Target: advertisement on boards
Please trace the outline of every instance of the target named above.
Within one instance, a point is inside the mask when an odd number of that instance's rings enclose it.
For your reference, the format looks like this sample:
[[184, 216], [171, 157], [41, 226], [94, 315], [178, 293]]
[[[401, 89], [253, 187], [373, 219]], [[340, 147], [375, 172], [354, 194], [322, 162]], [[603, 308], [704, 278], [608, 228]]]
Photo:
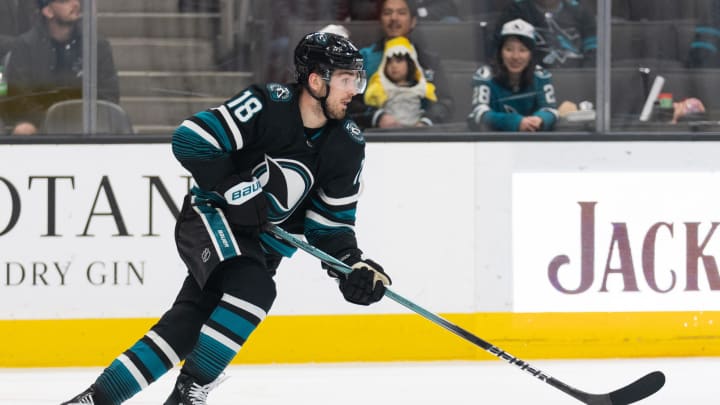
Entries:
[[[188, 272], [177, 254], [174, 238], [175, 219], [191, 180], [186, 170], [174, 159], [170, 144], [98, 145], [6, 145], [0, 149], [0, 319], [142, 318], [160, 316], [171, 304]], [[454, 218], [471, 218], [474, 209], [473, 188], [467, 187], [454, 191], [453, 215], [438, 209], [448, 202], [446, 193], [432, 191], [446, 180], [446, 174], [425, 163], [432, 160], [449, 172], [473, 174], [473, 149], [461, 144], [368, 145], [367, 163], [363, 171], [364, 191], [359, 207], [356, 234], [364, 252], [391, 272], [399, 291], [440, 312], [472, 312], [476, 303], [473, 280], [473, 226], [459, 223]], [[367, 308], [347, 303], [317, 259], [298, 251], [291, 260], [284, 260], [275, 277], [279, 293], [271, 314], [275, 315], [401, 313], [410, 311], [389, 299]], [[438, 269], [453, 276], [438, 277]]]
[[174, 160], [169, 145], [70, 145], [64, 148], [5, 146], [0, 152], [2, 167], [0, 174], [0, 288], [2, 295], [1, 319], [45, 319], [95, 317], [155, 316], [170, 304], [186, 273], [175, 247], [173, 237], [175, 218], [191, 181], [186, 171]]
[[720, 254], [720, 232], [716, 229], [720, 223], [720, 189], [714, 185], [720, 184], [720, 174], [713, 172], [598, 172], [594, 173], [514, 173], [512, 177], [512, 245], [514, 310], [518, 312], [674, 311], [720, 309], [720, 276], [717, 259]]

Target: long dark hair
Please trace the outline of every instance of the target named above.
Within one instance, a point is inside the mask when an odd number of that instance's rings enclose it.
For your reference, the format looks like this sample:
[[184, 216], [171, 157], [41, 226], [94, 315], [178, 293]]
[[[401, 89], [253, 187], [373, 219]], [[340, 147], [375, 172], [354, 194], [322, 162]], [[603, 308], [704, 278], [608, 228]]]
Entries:
[[[492, 63], [494, 75], [494, 79], [507, 88], [511, 88], [510, 78], [510, 74], [502, 59], [502, 49], [505, 43], [509, 38], [514, 37], [520, 39], [522, 39], [516, 36], [511, 35], [504, 37], [497, 48], [495, 58]], [[532, 85], [534, 79], [535, 63], [534, 53], [532, 48], [527, 48], [530, 50], [531, 56], [528, 64], [521, 73], [520, 78], [520, 88], [523, 89]], [[521, 43], [525, 44], [526, 43], [521, 40]]]

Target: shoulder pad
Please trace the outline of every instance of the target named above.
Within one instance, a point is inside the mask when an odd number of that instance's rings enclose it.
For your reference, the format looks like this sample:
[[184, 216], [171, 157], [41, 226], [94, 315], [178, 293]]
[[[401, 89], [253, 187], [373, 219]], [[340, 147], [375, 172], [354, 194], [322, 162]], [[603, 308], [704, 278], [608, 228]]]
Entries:
[[539, 65], [536, 65], [534, 73], [535, 76], [541, 79], [549, 79], [552, 77], [552, 73], [548, 70]]
[[473, 75], [473, 80], [482, 81], [487, 81], [491, 79], [492, 77], [492, 70], [490, 66], [488, 65], [484, 65], [477, 69]]
[[292, 90], [288, 87], [282, 84], [276, 83], [266, 83], [266, 89], [268, 93], [269, 98], [273, 101], [278, 102], [288, 102], [292, 100], [293, 96]]
[[354, 141], [361, 144], [365, 142], [363, 132], [353, 120], [347, 119], [341, 124], [344, 130], [350, 137]]

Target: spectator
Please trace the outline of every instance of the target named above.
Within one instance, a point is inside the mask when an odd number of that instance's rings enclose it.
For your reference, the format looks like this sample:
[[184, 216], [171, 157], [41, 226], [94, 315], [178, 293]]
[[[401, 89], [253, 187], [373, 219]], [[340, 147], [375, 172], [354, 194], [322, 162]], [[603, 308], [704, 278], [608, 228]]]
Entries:
[[515, 19], [504, 24], [500, 34], [500, 46], [497, 50], [492, 73], [489, 67], [481, 67], [473, 76], [474, 87], [473, 91], [472, 110], [468, 117], [468, 125], [471, 130], [519, 131], [528, 132], [547, 131], [552, 130], [557, 119], [556, 102], [550, 73], [532, 63], [532, 53], [536, 46], [534, 27], [522, 19]]
[[[82, 98], [82, 30], [79, 24], [81, 16], [80, 0], [37, 0], [41, 17], [31, 30], [20, 36], [12, 48], [7, 68], [8, 90], [8, 99], [5, 105], [7, 112], [7, 123], [13, 127], [12, 134], [25, 135], [37, 133], [43, 121], [45, 112], [53, 104], [62, 100]], [[97, 98], [117, 103], [119, 98], [119, 86], [110, 46], [107, 40], [99, 38], [97, 44], [98, 83]]]
[[[377, 71], [382, 61], [386, 41], [401, 36], [408, 37], [417, 23], [417, 5], [415, 0], [381, 0], [380, 22], [384, 35], [380, 40], [360, 50], [365, 60], [366, 73], [369, 78]], [[437, 94], [437, 102], [433, 103], [425, 112], [426, 122], [439, 123], [447, 121], [451, 115], [453, 106], [452, 99], [439, 89], [448, 89], [447, 80], [437, 57], [414, 44], [418, 57], [419, 64], [423, 69], [423, 75], [428, 82], [432, 82], [436, 86]], [[399, 127], [400, 123], [396, 117], [380, 108], [366, 105], [362, 95], [357, 95], [349, 106], [350, 115], [361, 128], [388, 128]]]
[[535, 55], [542, 66], [547, 68], [566, 67], [594, 67], [597, 47], [596, 24], [594, 15], [584, 4], [574, 0], [518, 0], [508, 6], [501, 14], [496, 26], [495, 43], [498, 43], [499, 32], [506, 22], [520, 18], [528, 22], [535, 27], [536, 33], [537, 50]]
[[434, 84], [427, 82], [422, 72], [422, 68], [417, 61], [417, 54], [414, 48], [407, 38], [400, 36], [385, 42], [384, 58], [378, 70], [371, 78], [364, 96], [365, 103], [370, 106], [382, 108], [385, 112], [395, 117], [401, 126], [431, 126], [433, 122], [423, 115], [428, 106], [437, 101]]

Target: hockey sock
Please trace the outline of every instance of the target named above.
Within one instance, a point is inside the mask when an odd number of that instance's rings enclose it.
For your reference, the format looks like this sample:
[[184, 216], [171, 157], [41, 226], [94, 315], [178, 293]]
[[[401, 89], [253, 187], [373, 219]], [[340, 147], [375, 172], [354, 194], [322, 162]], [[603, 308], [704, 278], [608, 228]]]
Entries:
[[197, 344], [187, 357], [183, 369], [187, 373], [195, 377], [202, 384], [206, 384], [218, 378], [227, 366], [237, 354], [244, 343], [257, 326], [267, 315], [266, 310], [246, 301], [228, 294], [224, 294], [220, 302], [207, 321], [203, 326]]
[[111, 403], [122, 403], [155, 381], [181, 360], [167, 342], [159, 335], [153, 331], [150, 331], [132, 347], [113, 361], [96, 380], [95, 385], [96, 390]]

